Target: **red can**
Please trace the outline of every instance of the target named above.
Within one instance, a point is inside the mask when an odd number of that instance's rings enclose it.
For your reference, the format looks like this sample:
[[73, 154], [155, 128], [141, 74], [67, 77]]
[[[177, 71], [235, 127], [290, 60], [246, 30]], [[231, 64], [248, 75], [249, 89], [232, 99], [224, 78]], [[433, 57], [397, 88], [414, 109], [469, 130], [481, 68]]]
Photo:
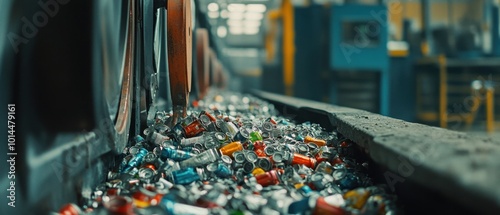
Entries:
[[109, 214], [116, 215], [134, 215], [133, 207], [133, 203], [131, 199], [132, 198], [121, 196], [113, 196], [103, 203], [104, 207], [108, 210]]
[[264, 151], [265, 150], [256, 149], [258, 150], [254, 150], [254, 151], [257, 155], [259, 157], [267, 157], [267, 156]]
[[189, 137], [193, 137], [202, 132], [206, 130], [205, 129], [202, 125], [200, 121], [196, 120], [191, 123], [183, 128], [184, 130], [185, 136], [189, 138]]
[[264, 174], [262, 174], [255, 176], [258, 183], [264, 187], [272, 185], [276, 185], [280, 183], [279, 180], [277, 172], [274, 170], [272, 170], [267, 172]]
[[316, 160], [313, 158], [308, 157], [308, 156], [297, 153], [294, 153], [292, 161], [292, 164], [295, 164], [304, 165], [310, 168], [312, 168], [314, 169], [316, 164]]
[[109, 196], [116, 196], [120, 194], [120, 189], [118, 188], [108, 188], [106, 192], [106, 195]]
[[317, 163], [320, 163], [324, 161], [328, 161], [329, 157], [327, 156], [325, 156], [321, 153], [319, 153], [315, 155], [315, 160], [316, 158]]
[[145, 164], [141, 167], [152, 169], [154, 171], [156, 171], [156, 168], [154, 164]]
[[132, 196], [134, 202], [136, 206], [136, 207], [141, 208], [149, 207], [150, 206], [151, 196], [149, 196], [145, 194], [140, 191], [136, 191]]
[[342, 148], [346, 148], [351, 146], [351, 143], [347, 141], [342, 141], [339, 146]]
[[256, 141], [253, 143], [254, 151], [259, 157], [266, 157], [266, 155], [264, 149], [266, 146], [266, 144], [264, 142], [260, 141]]
[[202, 114], [207, 116], [210, 120], [211, 122], [215, 123], [216, 122], [216, 118], [212, 115], [209, 113], [205, 111], [204, 111], [200, 113], [200, 117]]
[[272, 117], [268, 117], [270, 118], [266, 119], [267, 122], [271, 122], [272, 124], [276, 125], [277, 123]]
[[267, 146], [266, 145], [263, 141], [255, 141], [253, 144], [254, 150], [258, 149], [263, 150], [265, 150], [263, 149]]
[[163, 197], [165, 195], [166, 191], [157, 190], [155, 186], [151, 185], [146, 187], [146, 190], [150, 191], [154, 193], [154, 195], [151, 199], [150, 204], [154, 206], [154, 205], [158, 205]]
[[202, 207], [205, 208], [215, 208], [220, 207], [220, 206], [213, 202], [211, 202], [205, 199], [201, 198], [196, 201], [196, 206]]
[[319, 197], [317, 200], [316, 205], [312, 214], [315, 215], [329, 214], [332, 215], [344, 215], [345, 213], [345, 211], [341, 208], [334, 205], [330, 204], [326, 201], [325, 202], [325, 197]]
[[73, 204], [70, 203], [65, 205], [59, 210], [59, 214], [62, 215], [78, 215], [82, 214], [82, 211], [77, 205]]
[[332, 165], [339, 164], [340, 164], [344, 163], [342, 159], [338, 156], [336, 156], [331, 162]]
[[282, 173], [283, 175], [285, 171], [284, 170], [284, 169], [277, 168], [273, 169], [278, 173], [282, 175]]

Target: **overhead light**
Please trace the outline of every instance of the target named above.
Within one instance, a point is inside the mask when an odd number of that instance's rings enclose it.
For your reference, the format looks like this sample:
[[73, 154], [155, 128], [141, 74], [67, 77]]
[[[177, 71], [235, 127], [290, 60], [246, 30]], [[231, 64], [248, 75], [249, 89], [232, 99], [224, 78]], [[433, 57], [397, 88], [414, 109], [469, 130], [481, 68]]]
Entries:
[[215, 11], [212, 11], [208, 12], [208, 17], [214, 19], [218, 18], [219, 17], [219, 13]]
[[244, 13], [238, 12], [233, 12], [229, 13], [228, 17], [229, 19], [240, 20], [244, 19]]
[[249, 12], [245, 13], [245, 18], [248, 20], [259, 20], [263, 19], [263, 14], [261, 13], [247, 13]]
[[244, 4], [229, 4], [227, 7], [228, 10], [232, 12], [244, 12], [246, 9], [246, 5]]
[[219, 9], [219, 5], [216, 3], [209, 3], [207, 7], [209, 11], [218, 11]]
[[261, 23], [261, 21], [253, 20], [245, 20], [244, 22], [244, 26], [247, 27], [252, 28], [256, 28], [260, 27]]
[[227, 21], [227, 25], [230, 26], [241, 26], [243, 25], [243, 21], [242, 20], [228, 19]]
[[244, 30], [244, 34], [251, 35], [257, 34], [259, 32], [259, 28], [254, 28], [246, 27]]
[[224, 11], [223, 9], [220, 13], [220, 17], [226, 19], [224, 18], [228, 18], [229, 11], [228, 13], [228, 11], [224, 9]]
[[246, 10], [249, 11], [262, 13], [266, 11], [266, 6], [263, 4], [247, 4], [246, 6]]
[[240, 35], [243, 34], [243, 30], [244, 31], [243, 27], [239, 26], [240, 27], [235, 26], [231, 26], [229, 29], [230, 34], [236, 35]]
[[227, 33], [227, 28], [224, 26], [219, 26], [217, 29], [217, 35], [221, 38], [222, 38], [226, 37]]

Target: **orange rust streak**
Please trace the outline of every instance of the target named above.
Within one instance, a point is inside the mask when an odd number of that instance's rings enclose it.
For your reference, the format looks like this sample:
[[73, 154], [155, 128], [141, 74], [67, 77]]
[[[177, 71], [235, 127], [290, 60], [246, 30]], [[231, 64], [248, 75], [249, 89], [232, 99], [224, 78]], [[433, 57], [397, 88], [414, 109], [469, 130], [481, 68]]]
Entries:
[[134, 0], [131, 0], [130, 3], [128, 28], [127, 43], [125, 58], [125, 63], [123, 73], [122, 88], [118, 116], [115, 124], [115, 128], [118, 134], [123, 134], [127, 129], [127, 124], [129, 120], [129, 114], [131, 106], [132, 82], [133, 57], [134, 53], [134, 36], [135, 28], [134, 24], [135, 16], [134, 12], [135, 8], [134, 6], [135, 4]]
[[174, 124], [179, 116], [184, 117], [186, 116], [186, 111], [190, 89], [191, 77], [191, 64], [192, 60], [191, 55], [192, 38], [191, 31], [191, 11], [190, 0], [169, 0], [167, 3], [168, 12], [167, 31], [169, 72], [171, 93], [172, 103], [173, 101], [174, 118], [173, 122]]
[[197, 60], [198, 74], [198, 78], [197, 82], [200, 90], [199, 100], [205, 96], [208, 89], [209, 83], [209, 56], [208, 37], [208, 33], [206, 29], [198, 29], [197, 32]]

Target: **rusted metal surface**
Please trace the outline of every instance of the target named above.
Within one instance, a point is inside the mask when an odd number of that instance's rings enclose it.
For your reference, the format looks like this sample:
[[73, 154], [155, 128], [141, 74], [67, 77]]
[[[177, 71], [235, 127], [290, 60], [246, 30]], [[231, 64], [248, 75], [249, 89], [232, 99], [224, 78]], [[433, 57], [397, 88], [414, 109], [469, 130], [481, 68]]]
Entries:
[[213, 86], [217, 87], [222, 88], [223, 84], [223, 79], [224, 81], [223, 74], [223, 66], [218, 58], [216, 53], [211, 49], [210, 50], [210, 86]]
[[132, 105], [131, 96], [132, 95], [133, 71], [132, 73], [134, 58], [134, 43], [135, 39], [134, 37], [135, 27], [134, 23], [135, 17], [134, 10], [135, 12], [135, 1], [131, 0], [129, 3], [129, 19], [127, 37], [127, 43], [123, 71], [123, 78], [122, 83], [121, 96], [119, 106], [118, 113], [115, 125], [116, 132], [121, 136], [127, 134], [130, 123], [131, 103]]
[[222, 66], [219, 60], [217, 59], [215, 63], [215, 68], [214, 72], [215, 78], [214, 85], [220, 88], [222, 77]]
[[176, 123], [178, 117], [180, 116], [185, 117], [189, 97], [189, 93], [191, 89], [192, 45], [192, 27], [191, 0], [169, 0], [167, 3], [167, 36], [169, 71], [171, 95], [173, 106], [173, 113], [174, 115], [172, 123]]
[[216, 71], [215, 73], [217, 66], [217, 55], [214, 51], [214, 50], [210, 48], [209, 51], [210, 71], [209, 80], [209, 84], [210, 86], [214, 86], [215, 85], [216, 75]]
[[206, 29], [202, 28], [197, 29], [196, 35], [197, 39], [197, 57], [198, 77], [197, 84], [198, 84], [200, 91], [199, 99], [203, 98], [206, 94], [209, 86], [209, 76], [210, 74], [209, 69], [210, 63], [209, 61], [210, 59], [208, 33]]
[[229, 72], [223, 65], [222, 69], [223, 68], [221, 83], [221, 87], [225, 89], [228, 85], [230, 77]]
[[216, 86], [221, 89], [222, 89], [226, 88], [229, 80], [229, 75], [227, 70], [222, 63], [223, 62], [217, 61], [217, 65], [215, 73], [216, 77]]

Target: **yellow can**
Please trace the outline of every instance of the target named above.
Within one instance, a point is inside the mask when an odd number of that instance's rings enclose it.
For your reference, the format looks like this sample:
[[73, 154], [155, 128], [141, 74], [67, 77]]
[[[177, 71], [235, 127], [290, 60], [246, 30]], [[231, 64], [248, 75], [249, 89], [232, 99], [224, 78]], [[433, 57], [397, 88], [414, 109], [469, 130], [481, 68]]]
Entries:
[[358, 188], [353, 190], [352, 190], [345, 193], [343, 197], [352, 207], [358, 209], [362, 209], [370, 195], [370, 192], [366, 189], [362, 188]]
[[326, 145], [326, 141], [324, 140], [318, 139], [310, 136], [306, 136], [304, 139], [304, 142], [307, 143], [313, 143], [321, 147], [321, 146], [325, 146]]
[[232, 142], [220, 148], [220, 150], [224, 156], [225, 155], [232, 157], [230, 158], [234, 157], [232, 156], [234, 152], [243, 150], [243, 145], [238, 141], [234, 142]]
[[305, 185], [302, 183], [298, 183], [293, 186], [297, 189], [299, 189]]
[[253, 175], [256, 176], [261, 174], [265, 174], [265, 171], [261, 168], [255, 168], [252, 172]]

